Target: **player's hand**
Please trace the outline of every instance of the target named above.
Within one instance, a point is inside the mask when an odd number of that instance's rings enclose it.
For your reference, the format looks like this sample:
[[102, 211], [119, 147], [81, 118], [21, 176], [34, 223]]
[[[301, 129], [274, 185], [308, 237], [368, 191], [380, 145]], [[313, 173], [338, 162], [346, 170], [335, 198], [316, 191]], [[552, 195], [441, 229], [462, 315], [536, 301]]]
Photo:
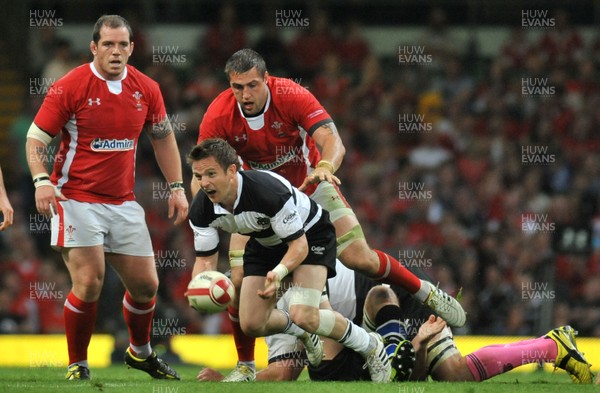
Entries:
[[322, 167], [319, 167], [314, 169], [312, 173], [307, 177], [305, 179], [301, 186], [297, 188], [301, 191], [304, 191], [309, 185], [322, 182], [323, 181], [327, 181], [334, 184], [340, 185], [341, 181], [326, 168]]
[[0, 231], [4, 230], [11, 226], [13, 222], [13, 209], [7, 197], [3, 196], [0, 200], [0, 211], [3, 216], [3, 220], [0, 224]]
[[47, 217], [51, 217], [58, 212], [57, 205], [57, 199], [61, 201], [66, 201], [67, 199], [55, 186], [51, 185], [44, 185], [36, 188], [35, 195], [36, 207], [39, 213]]
[[279, 278], [275, 272], [269, 271], [266, 276], [264, 290], [258, 290], [257, 292], [260, 297], [264, 299], [268, 299], [274, 296], [279, 286]]
[[224, 379], [224, 376], [219, 372], [213, 369], [209, 368], [205, 368], [201, 370], [200, 371], [196, 378], [199, 381], [220, 381]]
[[187, 199], [185, 193], [184, 189], [179, 189], [171, 191], [168, 201], [168, 218], [171, 219], [177, 211], [177, 215], [174, 224], [177, 225], [183, 222], [187, 217], [189, 208]]
[[427, 345], [428, 342], [438, 334], [446, 327], [446, 322], [440, 317], [435, 317], [434, 315], [430, 315], [428, 320], [419, 328], [416, 338], [420, 341], [421, 345]]

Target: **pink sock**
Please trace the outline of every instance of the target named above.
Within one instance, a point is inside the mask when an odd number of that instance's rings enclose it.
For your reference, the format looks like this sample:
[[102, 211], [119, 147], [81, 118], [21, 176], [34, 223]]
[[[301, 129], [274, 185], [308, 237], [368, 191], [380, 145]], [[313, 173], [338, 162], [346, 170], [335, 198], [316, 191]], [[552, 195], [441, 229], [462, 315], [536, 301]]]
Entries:
[[466, 356], [466, 362], [469, 369], [477, 381], [485, 380], [497, 375], [511, 370], [522, 365], [537, 362], [551, 362], [555, 360], [558, 351], [556, 344], [552, 339], [542, 337], [534, 339], [526, 340], [510, 344], [502, 345], [492, 345], [484, 347]]

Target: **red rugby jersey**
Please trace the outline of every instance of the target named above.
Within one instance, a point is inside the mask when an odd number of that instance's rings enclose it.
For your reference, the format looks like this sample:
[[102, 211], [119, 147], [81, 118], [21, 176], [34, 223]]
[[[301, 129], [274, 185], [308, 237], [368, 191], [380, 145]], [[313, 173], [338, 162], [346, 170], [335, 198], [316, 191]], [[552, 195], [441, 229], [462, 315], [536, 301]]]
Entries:
[[77, 67], [52, 85], [34, 121], [37, 126], [52, 136], [61, 133], [62, 140], [55, 159], [51, 180], [66, 197], [77, 201], [120, 204], [125, 201], [134, 200], [135, 156], [139, 136], [144, 126], [160, 122], [166, 115], [164, 103], [158, 84], [135, 68], [127, 65], [122, 79], [117, 81], [104, 80], [92, 63]]
[[263, 113], [253, 117], [245, 117], [230, 88], [220, 94], [209, 106], [200, 125], [198, 143], [207, 138], [221, 138], [227, 140], [234, 148], [242, 159], [244, 168], [251, 169], [272, 170], [285, 178], [298, 188], [322, 157], [311, 135], [320, 126], [331, 121], [331, 117], [314, 96], [305, 88], [289, 79], [269, 76], [267, 83], [269, 91], [269, 96]]

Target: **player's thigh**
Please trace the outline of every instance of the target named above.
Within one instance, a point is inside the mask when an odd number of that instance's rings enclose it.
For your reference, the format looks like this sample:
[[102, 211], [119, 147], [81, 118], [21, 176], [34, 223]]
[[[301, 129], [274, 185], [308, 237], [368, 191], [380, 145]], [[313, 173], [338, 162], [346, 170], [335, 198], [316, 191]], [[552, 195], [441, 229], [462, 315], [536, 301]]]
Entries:
[[274, 296], [270, 299], [264, 299], [258, 296], [258, 289], [264, 289], [265, 280], [265, 276], [246, 276], [243, 280], [240, 292], [239, 313], [241, 325], [244, 327], [256, 328], [264, 325], [269, 316], [270, 312], [274, 308], [276, 297]]
[[107, 260], [115, 270], [119, 276], [125, 287], [135, 300], [141, 302], [146, 302], [151, 300], [156, 293], [158, 286], [158, 277], [153, 257], [128, 255], [111, 253], [107, 253]]
[[96, 246], [69, 248], [62, 248], [62, 256], [68, 270], [73, 283], [74, 288], [83, 287], [90, 288], [97, 287], [101, 287], [104, 279], [105, 267], [104, 250], [101, 244]]

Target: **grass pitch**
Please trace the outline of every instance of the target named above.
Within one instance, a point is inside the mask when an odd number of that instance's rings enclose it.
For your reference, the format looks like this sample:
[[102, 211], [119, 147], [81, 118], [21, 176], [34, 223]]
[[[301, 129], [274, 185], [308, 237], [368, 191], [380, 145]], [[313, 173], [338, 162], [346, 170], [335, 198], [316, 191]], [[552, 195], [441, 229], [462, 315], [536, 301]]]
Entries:
[[238, 383], [197, 382], [195, 378], [200, 368], [196, 366], [174, 366], [182, 377], [182, 381], [156, 381], [143, 372], [116, 365], [108, 368], [91, 369], [92, 381], [77, 382], [64, 380], [65, 368], [44, 367], [32, 368], [0, 368], [0, 387], [2, 392], [58, 392], [67, 393], [102, 392], [183, 393], [216, 392], [265, 393], [275, 392], [298, 393], [359, 393], [370, 392], [419, 393], [443, 393], [450, 392], [479, 393], [521, 392], [534, 393], [558, 392], [562, 393], [577, 392], [598, 392], [600, 387], [596, 385], [574, 385], [564, 371], [558, 369], [555, 374], [541, 371], [532, 373], [512, 372], [502, 375], [482, 383], [458, 383], [436, 382], [375, 384], [366, 382], [310, 382], [305, 371], [301, 376], [300, 380], [295, 382], [270, 382]]

